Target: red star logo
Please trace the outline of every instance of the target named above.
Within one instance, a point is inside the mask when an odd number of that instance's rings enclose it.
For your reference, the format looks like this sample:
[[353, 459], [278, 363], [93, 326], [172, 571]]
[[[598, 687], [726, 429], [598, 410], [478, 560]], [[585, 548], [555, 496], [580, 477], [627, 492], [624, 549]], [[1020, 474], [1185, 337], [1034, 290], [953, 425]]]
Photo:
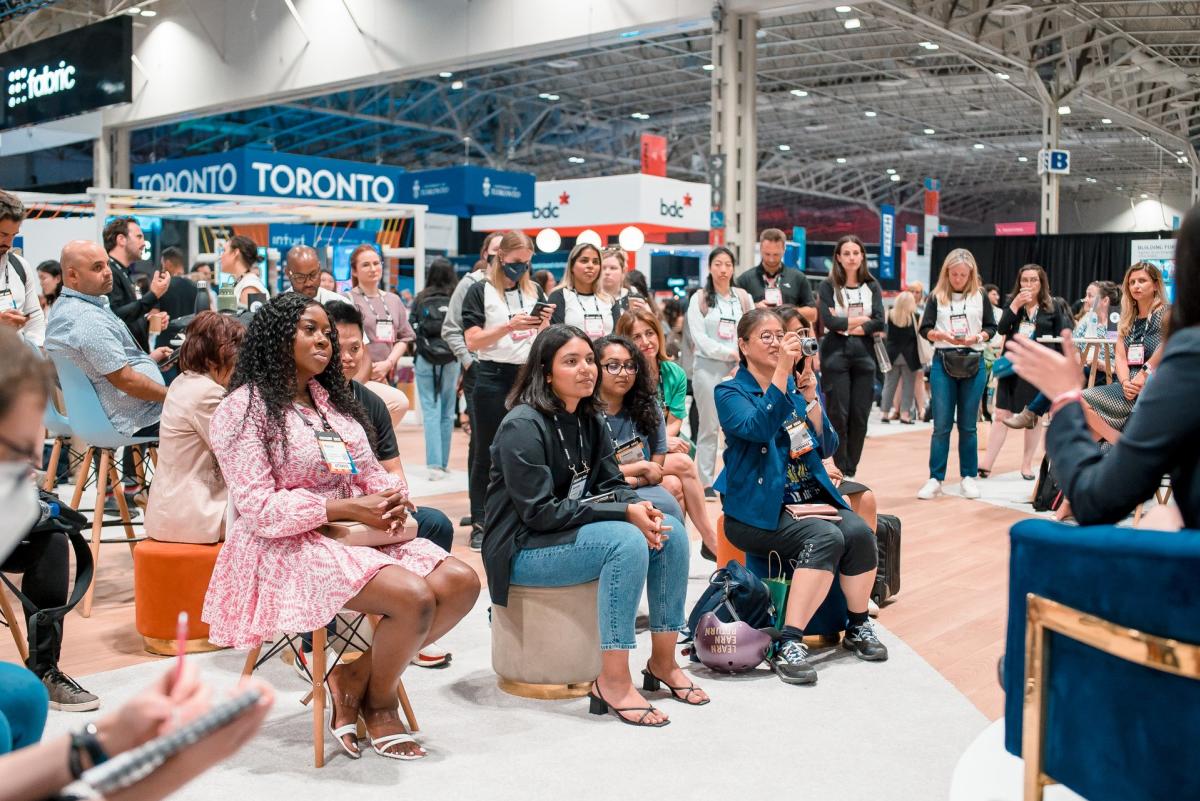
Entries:
[[568, 205], [570, 201], [570, 195], [565, 191], [558, 197], [560, 205]]
[[685, 194], [683, 197], [683, 205], [686, 207], [692, 207], [692, 196], [689, 194]]

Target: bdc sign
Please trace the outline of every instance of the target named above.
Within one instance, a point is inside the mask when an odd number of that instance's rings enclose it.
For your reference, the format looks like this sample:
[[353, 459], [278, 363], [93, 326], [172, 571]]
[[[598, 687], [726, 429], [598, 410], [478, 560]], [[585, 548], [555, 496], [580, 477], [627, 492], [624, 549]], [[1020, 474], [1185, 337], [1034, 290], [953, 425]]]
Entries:
[[1066, 150], [1044, 149], [1039, 151], [1037, 173], [1041, 175], [1046, 173], [1053, 174], [1070, 174], [1070, 152]]

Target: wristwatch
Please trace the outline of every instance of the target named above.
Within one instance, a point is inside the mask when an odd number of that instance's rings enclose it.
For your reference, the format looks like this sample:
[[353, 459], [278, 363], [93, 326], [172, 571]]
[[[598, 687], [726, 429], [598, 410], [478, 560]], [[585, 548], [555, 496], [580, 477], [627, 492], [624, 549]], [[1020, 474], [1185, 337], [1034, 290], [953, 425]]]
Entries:
[[98, 736], [98, 729], [95, 723], [89, 722], [79, 731], [71, 735], [69, 755], [69, 768], [73, 778], [78, 779], [83, 771], [81, 755], [85, 750], [88, 754], [93, 766], [99, 765], [109, 760], [109, 756], [100, 743]]

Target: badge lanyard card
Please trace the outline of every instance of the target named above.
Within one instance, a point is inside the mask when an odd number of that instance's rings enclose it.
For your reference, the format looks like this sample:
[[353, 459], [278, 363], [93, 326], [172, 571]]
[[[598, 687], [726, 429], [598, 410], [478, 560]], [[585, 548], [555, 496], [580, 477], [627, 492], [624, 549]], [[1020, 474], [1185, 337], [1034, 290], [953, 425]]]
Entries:
[[717, 328], [717, 334], [719, 339], [727, 341], [732, 341], [736, 335], [737, 320], [735, 316], [737, 307], [737, 302], [736, 297], [727, 317], [722, 299], [718, 298], [717, 305], [720, 317]]
[[796, 459], [813, 450], [814, 444], [805, 419], [797, 415], [787, 422], [784, 427], [789, 436], [789, 455], [791, 459]]
[[568, 500], [580, 500], [584, 495], [586, 490], [590, 468], [584, 456], [584, 444], [582, 434], [582, 428], [579, 429], [579, 452], [581, 468], [577, 466], [566, 445], [564, 436], [555, 414], [554, 420], [555, 427], [569, 467], [573, 476], [568, 493]]
[[583, 328], [588, 337], [595, 339], [605, 335], [604, 321], [603, 316], [600, 311], [599, 302], [593, 294], [592, 299], [594, 307], [590, 312], [584, 305], [582, 298], [577, 291], [575, 294], [576, 300], [580, 306], [583, 313]]
[[1036, 325], [1037, 311], [1035, 310], [1028, 318], [1027, 320], [1019, 324], [1019, 334], [1030, 339], [1034, 338], [1036, 331]]
[[[317, 413], [321, 420], [324, 430], [314, 432], [321, 455], [327, 469], [331, 474], [347, 476], [357, 475], [359, 471], [345, 442], [337, 432], [333, 430], [323, 412], [317, 409]], [[307, 427], [314, 430], [314, 427], [304, 414], [301, 407], [297, 406], [301, 419]]]
[[969, 324], [965, 304], [957, 311], [951, 303], [950, 324], [950, 333], [956, 338], [961, 338], [966, 337], [969, 333]]
[[778, 285], [780, 279], [778, 275], [773, 278], [766, 278], [764, 275], [764, 300], [768, 306], [779, 306], [783, 304], [782, 293], [781, 289]]
[[607, 414], [605, 414], [604, 419], [614, 446], [614, 452], [618, 465], [628, 465], [643, 461], [645, 457], [643, 440], [639, 436], [635, 436], [622, 443], [618, 443], [612, 428]]
[[[506, 290], [504, 297], [505, 303], [508, 310], [510, 320], [518, 314], [528, 313], [525, 307], [525, 298], [519, 287], [513, 290]], [[508, 335], [513, 342], [520, 341], [533, 337], [537, 333], [535, 329], [512, 330]], [[508, 292], [516, 291], [518, 294], [518, 308], [514, 312], [508, 298]]]
[[[367, 298], [367, 303], [375, 317], [375, 334], [374, 341], [391, 344], [395, 343], [395, 324], [388, 311], [386, 303], [381, 300], [382, 309], [377, 312], [371, 302], [370, 298]], [[363, 296], [367, 297], [364, 292]]]

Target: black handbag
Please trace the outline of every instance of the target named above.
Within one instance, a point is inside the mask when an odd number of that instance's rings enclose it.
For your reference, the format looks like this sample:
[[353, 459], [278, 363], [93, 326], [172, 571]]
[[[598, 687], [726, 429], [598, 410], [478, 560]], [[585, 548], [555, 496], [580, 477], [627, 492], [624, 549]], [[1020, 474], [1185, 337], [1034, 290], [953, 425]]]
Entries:
[[943, 361], [943, 368], [949, 377], [957, 379], [969, 379], [974, 378], [980, 369], [981, 360], [981, 353], [968, 348], [956, 348], [954, 349], [944, 349], [940, 351]]

